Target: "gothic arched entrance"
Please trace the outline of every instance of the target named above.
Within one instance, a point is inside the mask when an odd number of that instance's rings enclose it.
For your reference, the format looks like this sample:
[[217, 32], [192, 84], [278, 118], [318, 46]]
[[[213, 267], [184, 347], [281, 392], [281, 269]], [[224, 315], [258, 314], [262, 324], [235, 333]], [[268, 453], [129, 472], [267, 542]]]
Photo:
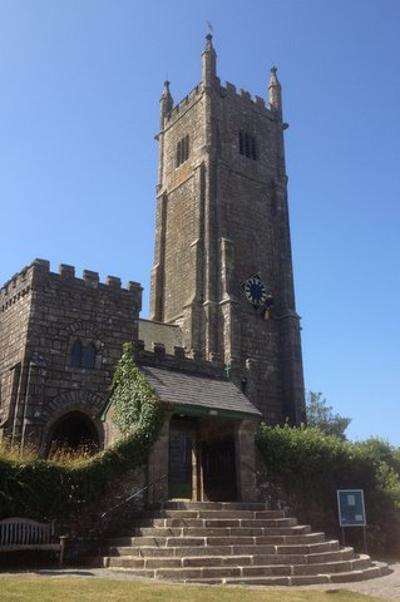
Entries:
[[55, 424], [49, 439], [47, 448], [48, 452], [47, 455], [51, 455], [59, 450], [66, 450], [74, 452], [81, 450], [86, 453], [96, 453], [99, 449], [100, 442], [97, 428], [91, 419], [83, 413], [78, 411], [74, 411], [66, 414], [59, 419]]

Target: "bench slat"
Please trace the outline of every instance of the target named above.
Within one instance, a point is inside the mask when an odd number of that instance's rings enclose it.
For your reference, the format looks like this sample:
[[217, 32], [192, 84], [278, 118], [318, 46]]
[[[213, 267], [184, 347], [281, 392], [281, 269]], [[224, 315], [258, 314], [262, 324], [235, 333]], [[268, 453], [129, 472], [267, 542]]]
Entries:
[[9, 519], [4, 519], [0, 521], [0, 546], [2, 547], [6, 545], [27, 545], [34, 544], [43, 545], [50, 544], [53, 528], [52, 524], [41, 523], [28, 519], [14, 517]]
[[49, 524], [45, 523], [40, 523], [30, 519], [15, 517], [0, 520], [0, 552], [7, 552], [23, 550], [53, 550], [59, 552], [59, 566], [62, 566], [64, 557], [66, 536], [61, 536], [58, 543], [50, 543], [55, 534], [54, 521]]

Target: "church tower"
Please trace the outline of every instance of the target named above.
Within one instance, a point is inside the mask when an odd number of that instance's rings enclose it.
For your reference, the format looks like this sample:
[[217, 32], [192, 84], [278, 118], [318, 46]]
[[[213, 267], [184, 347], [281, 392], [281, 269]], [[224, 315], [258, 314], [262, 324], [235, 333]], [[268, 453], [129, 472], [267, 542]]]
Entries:
[[211, 35], [207, 35], [205, 48], [202, 54], [202, 80], [179, 104], [174, 104], [169, 87], [169, 82], [165, 82], [160, 104], [159, 157], [157, 191], [155, 258], [152, 274], [151, 297], [151, 320], [181, 326], [184, 346], [197, 358], [203, 358], [224, 368], [226, 377], [232, 379], [262, 412], [267, 422], [275, 423], [287, 420], [296, 425], [304, 420], [304, 391], [299, 318], [295, 308], [283, 133], [287, 126], [282, 119], [281, 89], [276, 68], [272, 68], [268, 85], [268, 103], [228, 83], [222, 86], [216, 72], [216, 55]]

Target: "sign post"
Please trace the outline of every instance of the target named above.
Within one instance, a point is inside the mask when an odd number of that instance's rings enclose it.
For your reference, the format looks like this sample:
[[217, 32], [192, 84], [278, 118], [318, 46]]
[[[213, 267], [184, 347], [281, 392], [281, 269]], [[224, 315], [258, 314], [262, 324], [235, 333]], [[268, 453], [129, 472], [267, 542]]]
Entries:
[[364, 491], [361, 489], [344, 489], [340, 490], [337, 490], [337, 498], [339, 523], [342, 533], [343, 545], [345, 545], [345, 527], [363, 527], [364, 548], [366, 554], [367, 552], [366, 521], [366, 517], [364, 497]]

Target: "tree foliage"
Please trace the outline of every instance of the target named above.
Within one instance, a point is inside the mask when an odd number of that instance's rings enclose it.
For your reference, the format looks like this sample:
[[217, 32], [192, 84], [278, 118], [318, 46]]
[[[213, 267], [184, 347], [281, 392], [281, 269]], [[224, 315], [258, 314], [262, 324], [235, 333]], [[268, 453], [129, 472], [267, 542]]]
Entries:
[[341, 415], [333, 412], [333, 407], [328, 405], [326, 399], [322, 397], [322, 393], [318, 392], [309, 391], [307, 395], [306, 408], [307, 422], [308, 426], [317, 428], [327, 435], [335, 436], [343, 440], [346, 440], [345, 432], [351, 421], [351, 418], [341, 416]]

